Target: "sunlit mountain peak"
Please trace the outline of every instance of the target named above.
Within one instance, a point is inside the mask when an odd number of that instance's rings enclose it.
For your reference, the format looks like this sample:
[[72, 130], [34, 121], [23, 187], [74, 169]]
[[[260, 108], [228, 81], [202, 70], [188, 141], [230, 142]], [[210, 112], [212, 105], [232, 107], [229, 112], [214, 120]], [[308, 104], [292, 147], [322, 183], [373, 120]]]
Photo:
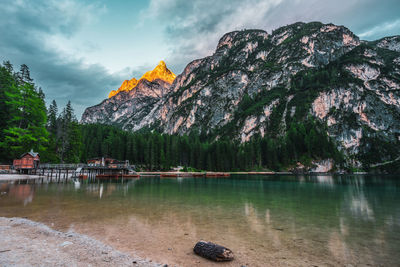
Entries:
[[122, 84], [118, 90], [112, 90], [109, 94], [109, 98], [110, 98], [123, 91], [130, 91], [135, 88], [140, 81], [144, 79], [151, 82], [157, 79], [159, 79], [171, 84], [175, 80], [176, 76], [173, 72], [168, 69], [165, 62], [164, 61], [160, 61], [158, 65], [152, 70], [147, 72], [138, 80], [134, 78], [130, 80], [125, 80]]

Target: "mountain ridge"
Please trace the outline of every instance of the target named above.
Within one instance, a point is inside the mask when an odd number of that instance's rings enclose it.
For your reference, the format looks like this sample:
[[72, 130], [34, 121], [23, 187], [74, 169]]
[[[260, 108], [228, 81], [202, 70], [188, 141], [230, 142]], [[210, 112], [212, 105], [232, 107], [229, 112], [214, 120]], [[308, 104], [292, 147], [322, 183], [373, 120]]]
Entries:
[[113, 103], [114, 114], [119, 114], [119, 118], [124, 117], [124, 121], [111, 119], [93, 120], [89, 113], [81, 118], [84, 123], [99, 122], [118, 125], [127, 130], [138, 130], [142, 128], [152, 128], [168, 134], [188, 134], [192, 132], [203, 133], [214, 139], [229, 137], [245, 143], [252, 138], [263, 137], [277, 138], [288, 131], [291, 124], [311, 119], [320, 122], [322, 128], [346, 156], [348, 164], [355, 166], [361, 166], [371, 160], [372, 144], [379, 144], [384, 148], [372, 161], [392, 160], [398, 156], [389, 147], [399, 148], [400, 138], [400, 36], [386, 37], [372, 42], [362, 41], [346, 27], [318, 22], [306, 23], [299, 22], [276, 29], [270, 34], [262, 30], [252, 30], [236, 31], [224, 34], [219, 41], [214, 54], [207, 57], [190, 62], [181, 74], [176, 77], [171, 85], [163, 90], [164, 94], [149, 106], [146, 111], [138, 110], [141, 116], [118, 112], [118, 103]]

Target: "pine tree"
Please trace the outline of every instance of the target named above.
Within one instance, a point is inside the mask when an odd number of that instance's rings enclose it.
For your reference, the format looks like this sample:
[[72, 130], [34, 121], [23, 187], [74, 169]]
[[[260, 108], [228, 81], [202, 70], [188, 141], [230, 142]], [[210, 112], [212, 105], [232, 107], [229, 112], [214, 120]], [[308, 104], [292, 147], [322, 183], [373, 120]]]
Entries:
[[31, 149], [41, 152], [45, 150], [45, 146], [47, 142], [48, 133], [45, 127], [46, 123], [46, 108], [44, 102], [44, 94], [40, 95], [35, 88], [33, 81], [29, 75], [29, 68], [25, 65], [21, 65], [21, 72], [17, 74], [8, 72], [13, 69], [11, 64], [7, 63], [7, 67], [2, 68], [1, 89], [4, 100], [4, 108], [7, 112], [8, 116], [2, 130], [2, 137], [0, 140], [0, 147], [8, 152], [8, 159], [12, 158], [22, 153]]
[[12, 75], [14, 73], [13, 66], [10, 62], [11, 61], [4, 61], [3, 64], [4, 67], [8, 73]]
[[77, 121], [71, 121], [68, 128], [68, 139], [67, 152], [65, 155], [65, 161], [69, 163], [78, 163], [81, 157], [80, 153], [82, 144], [81, 137], [81, 131], [79, 125]]
[[20, 68], [20, 71], [17, 73], [18, 81], [21, 84], [26, 84], [24, 83], [32, 84], [33, 82], [32, 78], [30, 76], [30, 71], [27, 65], [26, 64], [22, 64]]
[[57, 123], [58, 109], [57, 104], [55, 100], [53, 100], [49, 107], [48, 111], [47, 112], [48, 121], [47, 122], [48, 131], [55, 136], [57, 135]]
[[80, 152], [80, 148], [82, 143], [81, 138], [81, 132], [70, 101], [69, 100], [66, 106], [63, 111], [58, 118], [57, 129], [57, 150], [59, 158], [62, 163], [67, 162], [72, 162], [74, 163], [79, 161], [81, 150]]
[[[8, 98], [7, 92], [9, 93], [11, 89], [15, 86], [15, 81], [13, 75], [13, 69], [11, 63], [8, 61], [4, 62], [4, 67], [0, 65], [0, 142], [4, 141], [5, 134], [4, 130], [10, 127], [11, 120], [10, 109], [10, 105], [6, 103], [9, 101], [9, 96]], [[9, 153], [4, 148], [0, 150], [0, 160], [9, 160]]]

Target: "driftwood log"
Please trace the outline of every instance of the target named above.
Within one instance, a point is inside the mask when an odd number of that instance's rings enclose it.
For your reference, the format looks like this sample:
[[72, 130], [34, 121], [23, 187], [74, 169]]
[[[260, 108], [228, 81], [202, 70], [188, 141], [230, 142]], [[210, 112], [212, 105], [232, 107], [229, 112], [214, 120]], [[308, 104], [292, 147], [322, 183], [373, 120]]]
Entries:
[[193, 250], [196, 254], [205, 258], [210, 259], [216, 261], [229, 261], [234, 259], [233, 252], [229, 249], [225, 247], [209, 242], [203, 241], [199, 241], [195, 246]]

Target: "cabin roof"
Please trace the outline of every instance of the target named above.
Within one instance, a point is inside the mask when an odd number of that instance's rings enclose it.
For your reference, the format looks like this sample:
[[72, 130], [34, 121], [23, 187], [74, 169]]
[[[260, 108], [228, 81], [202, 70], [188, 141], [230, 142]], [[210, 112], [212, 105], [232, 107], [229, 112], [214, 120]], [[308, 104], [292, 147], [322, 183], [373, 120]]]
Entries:
[[21, 155], [21, 158], [28, 154], [30, 155], [34, 158], [37, 156], [39, 156], [39, 153], [37, 152], [33, 152], [32, 148], [30, 152], [26, 152]]

